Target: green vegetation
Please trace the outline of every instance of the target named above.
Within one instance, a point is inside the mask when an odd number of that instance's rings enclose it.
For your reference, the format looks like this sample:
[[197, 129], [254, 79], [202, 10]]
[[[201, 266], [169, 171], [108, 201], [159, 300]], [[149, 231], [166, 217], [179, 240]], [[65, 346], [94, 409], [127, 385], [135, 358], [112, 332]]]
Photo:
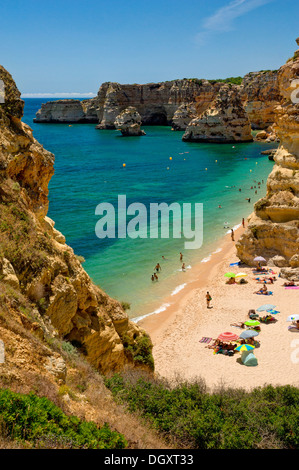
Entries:
[[154, 360], [152, 354], [152, 344], [149, 336], [145, 334], [135, 338], [131, 338], [127, 335], [123, 335], [121, 339], [123, 343], [124, 349], [126, 354], [129, 359], [134, 361], [136, 364], [148, 366], [152, 370], [154, 370]]
[[185, 447], [197, 449], [233, 449], [280, 448], [299, 449], [299, 389], [291, 386], [255, 388], [251, 393], [240, 389], [221, 389], [211, 394], [207, 393], [205, 382], [181, 383], [172, 386], [167, 382], [146, 376], [134, 375], [129, 376], [116, 374], [112, 378], [106, 379], [106, 384], [118, 401], [127, 404], [129, 411], [139, 413], [146, 419], [148, 423], [165, 437], [167, 441], [179, 447]]
[[45, 397], [39, 397], [32, 393], [27, 395], [13, 392], [7, 389], [0, 389], [0, 425], [1, 433], [4, 437], [24, 442], [31, 447], [44, 447], [47, 442], [51, 439], [53, 447], [96, 449], [121, 449], [126, 447], [127, 443], [122, 435], [111, 430], [106, 423], [101, 429], [93, 422], [84, 421], [74, 416], [68, 416], [58, 407]]
[[122, 300], [121, 305], [123, 309], [123, 310], [127, 311], [125, 310], [130, 310], [131, 306], [131, 304], [129, 302], [123, 301]]
[[220, 82], [221, 83], [226, 83], [230, 84], [241, 85], [243, 80], [244, 79], [240, 76], [236, 77], [231, 77], [224, 79], [220, 79], [208, 80], [210, 84], [215, 84]]

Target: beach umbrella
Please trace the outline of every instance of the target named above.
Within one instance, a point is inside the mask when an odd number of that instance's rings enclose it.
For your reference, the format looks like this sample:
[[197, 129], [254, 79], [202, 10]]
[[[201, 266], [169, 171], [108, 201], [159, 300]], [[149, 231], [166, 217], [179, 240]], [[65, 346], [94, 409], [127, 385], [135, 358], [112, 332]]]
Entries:
[[237, 278], [242, 278], [247, 276], [247, 274], [245, 273], [239, 273], [234, 276]]
[[258, 256], [252, 261], [259, 262], [266, 262], [266, 259], [260, 256]]
[[246, 344], [242, 345], [241, 345], [236, 348], [235, 351], [250, 351], [254, 349], [254, 346]]
[[231, 278], [233, 277], [233, 279], [236, 275], [237, 274], [230, 272], [228, 272], [223, 276]]
[[243, 323], [247, 326], [259, 326], [260, 324], [260, 322], [256, 320], [249, 320]]
[[246, 330], [240, 334], [239, 338], [244, 339], [248, 339], [259, 335], [259, 333], [254, 330]]
[[267, 311], [271, 309], [275, 309], [277, 307], [274, 305], [268, 304], [264, 304], [266, 305], [263, 305], [256, 310], [259, 311]]
[[238, 339], [238, 335], [235, 334], [230, 332], [225, 332], [221, 334], [218, 337], [219, 340], [225, 342], [236, 341]]
[[299, 319], [299, 315], [297, 314], [295, 315], [290, 315], [287, 319], [288, 322], [293, 321], [298, 321]]

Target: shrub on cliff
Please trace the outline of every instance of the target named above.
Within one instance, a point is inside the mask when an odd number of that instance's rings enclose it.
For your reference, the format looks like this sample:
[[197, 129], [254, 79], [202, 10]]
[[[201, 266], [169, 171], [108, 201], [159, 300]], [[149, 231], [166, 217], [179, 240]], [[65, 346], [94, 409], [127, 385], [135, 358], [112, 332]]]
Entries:
[[207, 393], [205, 385], [202, 381], [190, 383], [184, 382], [172, 386], [165, 381], [143, 376], [136, 377], [121, 375], [117, 375], [106, 380], [106, 384], [120, 401], [127, 404], [130, 411], [141, 413], [153, 427], [164, 435], [169, 442], [173, 442], [179, 447], [187, 446], [191, 448], [208, 449], [298, 448], [299, 448], [299, 389], [291, 386], [275, 387], [269, 386], [255, 389], [251, 392], [239, 389], [222, 389], [211, 394]]
[[25, 395], [2, 389], [0, 392], [0, 421], [2, 432], [5, 436], [28, 444], [32, 447], [43, 447], [51, 441], [51, 447], [87, 448], [96, 449], [117, 449], [125, 448], [127, 444], [123, 436], [117, 432], [111, 431], [106, 423], [101, 429], [93, 422], [84, 421], [74, 416], [68, 416], [58, 407], [45, 397], [41, 398], [32, 393]]

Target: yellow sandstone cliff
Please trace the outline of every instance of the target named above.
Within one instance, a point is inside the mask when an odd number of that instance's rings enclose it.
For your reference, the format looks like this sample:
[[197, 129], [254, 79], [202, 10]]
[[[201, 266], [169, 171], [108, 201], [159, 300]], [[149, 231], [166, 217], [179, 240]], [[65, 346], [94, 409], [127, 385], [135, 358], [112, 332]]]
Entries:
[[[296, 51], [295, 56], [279, 69], [277, 79], [282, 101], [275, 109], [275, 130], [280, 140], [280, 145], [274, 157], [275, 164], [267, 182], [267, 196], [256, 203], [254, 208], [255, 212], [251, 215], [248, 228], [237, 244], [237, 252], [239, 259], [251, 265], [256, 255], [261, 255], [266, 258], [269, 263], [276, 266], [298, 268], [299, 264], [299, 97], [299, 51]], [[299, 46], [299, 38], [296, 42]]]
[[[65, 237], [54, 228], [54, 222], [47, 217], [48, 203], [48, 184], [53, 174], [54, 156], [35, 140], [29, 127], [21, 121], [24, 103], [20, 98], [20, 94], [10, 74], [0, 65], [0, 77], [5, 87], [5, 101], [0, 106], [0, 339], [5, 342], [6, 360], [1, 372], [11, 373], [15, 369], [30, 367], [42, 373], [52, 372], [63, 378], [66, 373], [59, 354], [55, 356], [42, 342], [46, 339], [59, 338], [70, 342], [80, 350], [91, 364], [103, 373], [119, 370], [127, 366], [137, 366], [147, 369], [153, 368], [150, 339], [143, 330], [129, 320], [120, 303], [112, 299], [104, 292], [94, 285], [71, 248], [65, 244]], [[29, 333], [27, 338], [16, 328], [12, 331], [11, 322]]]

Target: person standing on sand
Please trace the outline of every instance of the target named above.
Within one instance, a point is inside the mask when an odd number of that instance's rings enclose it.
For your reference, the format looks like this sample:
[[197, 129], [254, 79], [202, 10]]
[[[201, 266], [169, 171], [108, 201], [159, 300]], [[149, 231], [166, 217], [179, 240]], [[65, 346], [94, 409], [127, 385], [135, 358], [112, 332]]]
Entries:
[[210, 308], [210, 302], [212, 299], [212, 298], [209, 293], [208, 291], [206, 295], [207, 308]]
[[243, 217], [242, 219], [242, 225], [244, 229], [245, 227], [245, 221]]
[[235, 230], [231, 229], [231, 237], [232, 241], [236, 241], [234, 239], [234, 231]]

